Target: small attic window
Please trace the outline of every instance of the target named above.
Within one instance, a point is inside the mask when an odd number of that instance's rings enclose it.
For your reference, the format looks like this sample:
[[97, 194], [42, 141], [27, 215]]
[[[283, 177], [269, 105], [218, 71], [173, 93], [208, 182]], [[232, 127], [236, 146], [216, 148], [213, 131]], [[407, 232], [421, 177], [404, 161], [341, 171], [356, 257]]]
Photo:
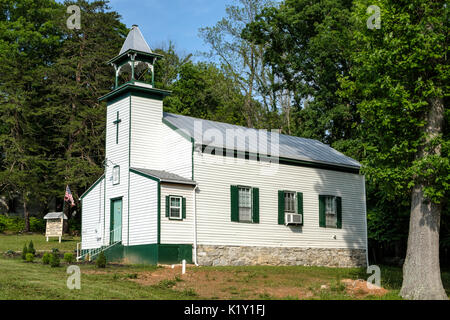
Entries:
[[120, 184], [120, 166], [114, 166], [113, 171], [113, 185], [117, 185]]

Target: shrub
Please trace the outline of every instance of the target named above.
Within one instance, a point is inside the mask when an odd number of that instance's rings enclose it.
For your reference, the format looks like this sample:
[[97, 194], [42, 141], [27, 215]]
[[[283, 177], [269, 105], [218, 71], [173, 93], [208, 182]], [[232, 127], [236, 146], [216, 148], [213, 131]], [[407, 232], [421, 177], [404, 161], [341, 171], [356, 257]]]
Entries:
[[30, 253], [27, 253], [26, 256], [26, 262], [33, 262], [34, 260], [34, 254]]
[[46, 224], [45, 220], [41, 218], [31, 217], [30, 218], [30, 231], [32, 232], [41, 233], [45, 232]]
[[59, 253], [59, 249], [57, 248], [53, 248], [52, 251], [52, 253]]
[[97, 268], [105, 268], [107, 263], [106, 258], [106, 257], [103, 251], [101, 252], [100, 253], [97, 258], [96, 263]]
[[42, 258], [43, 265], [44, 264], [46, 265], [50, 263], [51, 258], [51, 254], [49, 253], [45, 253]]
[[6, 229], [6, 224], [1, 222], [0, 223], [0, 233], [3, 233]]
[[28, 253], [28, 249], [26, 244], [25, 244], [22, 251], [22, 259], [25, 260], [26, 260], [26, 254]]
[[6, 251], [5, 255], [9, 257], [14, 257], [15, 253], [16, 252], [10, 249]]
[[74, 257], [72, 253], [65, 253], [64, 256], [64, 261], [70, 264], [70, 263], [74, 262]]
[[53, 253], [50, 258], [50, 264], [52, 268], [55, 268], [60, 266], [60, 261], [59, 254], [57, 253]]
[[36, 254], [36, 250], [34, 249], [34, 245], [32, 240], [31, 240], [28, 247], [27, 252], [32, 254], [34, 255]]

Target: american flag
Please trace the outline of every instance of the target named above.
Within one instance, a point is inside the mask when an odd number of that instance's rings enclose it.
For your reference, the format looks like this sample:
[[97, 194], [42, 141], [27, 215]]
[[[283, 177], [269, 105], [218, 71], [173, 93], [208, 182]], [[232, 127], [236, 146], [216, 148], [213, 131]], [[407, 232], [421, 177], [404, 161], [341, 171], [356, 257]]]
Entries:
[[65, 202], [69, 201], [70, 202], [72, 207], [76, 205], [75, 204], [72, 194], [68, 185], [67, 184], [66, 191], [64, 199]]

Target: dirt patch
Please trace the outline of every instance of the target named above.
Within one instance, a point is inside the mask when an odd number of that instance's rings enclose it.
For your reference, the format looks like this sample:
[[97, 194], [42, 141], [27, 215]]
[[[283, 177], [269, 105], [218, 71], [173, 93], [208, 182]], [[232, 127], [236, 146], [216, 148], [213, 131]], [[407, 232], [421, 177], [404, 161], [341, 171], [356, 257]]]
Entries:
[[369, 295], [382, 296], [388, 293], [388, 290], [385, 289], [381, 287], [376, 286], [367, 282], [368, 281], [360, 280], [344, 279], [340, 281], [345, 284], [347, 292], [354, 295], [358, 297], [365, 296]]
[[181, 275], [181, 266], [175, 266], [174, 268], [168, 267], [161, 268], [154, 271], [138, 273], [137, 279], [129, 279], [143, 285], [158, 285], [180, 291], [193, 290], [200, 297], [211, 299], [249, 299], [272, 298], [279, 299], [283, 298], [304, 299], [314, 295], [309, 291], [298, 287], [286, 285], [279, 280], [284, 276], [279, 274], [261, 275], [249, 272], [237, 272], [199, 269], [194, 267], [187, 267], [187, 271], [185, 275]]

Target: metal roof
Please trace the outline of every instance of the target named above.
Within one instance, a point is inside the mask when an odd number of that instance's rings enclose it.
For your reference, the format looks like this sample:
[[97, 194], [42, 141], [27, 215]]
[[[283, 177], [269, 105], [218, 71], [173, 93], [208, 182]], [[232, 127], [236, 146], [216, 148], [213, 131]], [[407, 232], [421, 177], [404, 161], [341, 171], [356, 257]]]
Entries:
[[123, 45], [119, 54], [120, 55], [131, 49], [132, 50], [139, 51], [147, 53], [153, 53], [143, 36], [138, 26], [134, 24], [126, 39]]
[[[168, 113], [164, 113], [163, 117], [166, 122], [182, 131], [181, 133], [195, 140], [196, 145], [205, 145], [213, 147], [266, 155], [326, 165], [338, 166], [358, 170], [361, 166], [359, 162], [316, 140], [292, 136], [224, 123]], [[226, 133], [234, 134], [233, 139], [227, 138]], [[265, 131], [267, 135], [266, 139], [264, 135]], [[217, 135], [221, 135], [218, 140]], [[256, 139], [249, 137], [258, 137]]]
[[130, 168], [133, 170], [141, 173], [158, 179], [162, 182], [171, 183], [185, 184], [192, 185], [196, 185], [196, 182], [190, 179], [185, 178], [175, 174], [165, 171], [154, 170], [138, 168]]
[[[61, 218], [63, 214], [63, 212], [51, 212], [53, 213], [48, 213], [44, 218], [45, 220], [54, 219], [61, 219]], [[67, 220], [68, 218], [64, 213], [64, 220]]]

